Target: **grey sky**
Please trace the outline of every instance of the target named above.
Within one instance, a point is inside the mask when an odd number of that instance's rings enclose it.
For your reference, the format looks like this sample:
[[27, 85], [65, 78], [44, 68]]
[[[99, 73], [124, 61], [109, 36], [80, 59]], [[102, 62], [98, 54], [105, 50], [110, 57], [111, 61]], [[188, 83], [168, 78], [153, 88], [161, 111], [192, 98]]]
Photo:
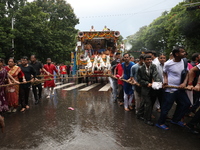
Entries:
[[[95, 0], [67, 0], [68, 4], [69, 2], [73, 8], [75, 13], [80, 20], [80, 24], [76, 26], [76, 28], [82, 31], [86, 31], [90, 29], [91, 25], [93, 25], [96, 30], [100, 30], [101, 31], [105, 25], [112, 30], [115, 30], [120, 31], [121, 35], [125, 38], [129, 35], [133, 34], [138, 31], [140, 27], [150, 24], [153, 20], [160, 16], [162, 12], [166, 10], [168, 11], [173, 7], [180, 2], [184, 1], [182, 0], [103, 0], [99, 1]], [[29, 0], [27, 1], [31, 1], [33, 0]]]

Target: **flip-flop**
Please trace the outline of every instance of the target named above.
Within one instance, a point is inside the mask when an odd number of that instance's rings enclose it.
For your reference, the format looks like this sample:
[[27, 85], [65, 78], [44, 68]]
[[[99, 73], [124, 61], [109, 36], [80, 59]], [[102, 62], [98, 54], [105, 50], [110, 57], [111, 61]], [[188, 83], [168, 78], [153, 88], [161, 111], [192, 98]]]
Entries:
[[178, 126], [185, 127], [186, 123], [180, 121], [176, 122], [175, 122], [171, 120], [170, 122], [173, 124], [180, 125]]
[[165, 124], [161, 125], [157, 124], [155, 126], [162, 129], [166, 130], [170, 130], [169, 129]]

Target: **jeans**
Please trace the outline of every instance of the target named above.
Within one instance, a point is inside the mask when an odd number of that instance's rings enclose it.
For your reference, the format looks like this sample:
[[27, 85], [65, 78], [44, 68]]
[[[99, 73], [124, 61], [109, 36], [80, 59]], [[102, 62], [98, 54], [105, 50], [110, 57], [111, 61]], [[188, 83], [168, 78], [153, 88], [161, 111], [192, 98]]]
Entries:
[[174, 92], [165, 92], [164, 95], [164, 100], [163, 104], [161, 108], [161, 113], [160, 117], [158, 121], [159, 126], [160, 125], [164, 124], [169, 111], [172, 107], [175, 101], [177, 104], [176, 109], [172, 119], [172, 121], [176, 122], [180, 121], [185, 114], [188, 110], [191, 104], [191, 103], [185, 91], [183, 90], [178, 90]]
[[[42, 84], [40, 84], [42, 83], [38, 84], [34, 86], [32, 86], [32, 90], [34, 95], [34, 97], [36, 101], [41, 98], [42, 90]], [[37, 92], [37, 87], [38, 89], [38, 95]]]
[[187, 124], [190, 128], [194, 128], [194, 126], [198, 124], [199, 122], [200, 124], [200, 108], [196, 113], [193, 119]]

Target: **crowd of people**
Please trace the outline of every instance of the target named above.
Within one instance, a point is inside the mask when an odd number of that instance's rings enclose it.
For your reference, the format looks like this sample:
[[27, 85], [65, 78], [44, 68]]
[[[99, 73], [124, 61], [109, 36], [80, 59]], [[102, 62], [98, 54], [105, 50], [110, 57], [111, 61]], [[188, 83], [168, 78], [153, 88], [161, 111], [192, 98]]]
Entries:
[[[200, 122], [200, 109], [198, 109], [199, 105], [200, 95], [200, 53], [193, 53], [191, 60], [187, 59], [187, 54], [183, 47], [177, 47], [179, 46], [173, 48], [173, 49], [168, 60], [165, 54], [159, 54], [157, 58], [156, 51], [146, 51], [140, 55], [139, 59], [131, 58], [130, 54], [125, 53], [122, 58], [119, 52], [115, 56], [115, 60], [111, 63], [112, 69], [112, 73], [114, 78], [110, 78], [112, 90], [112, 94], [113, 102], [118, 102], [120, 106], [124, 106], [124, 110], [127, 111], [135, 110], [136, 118], [143, 121], [148, 125], [153, 126], [152, 118], [156, 118], [152, 113], [154, 106], [160, 114], [160, 116], [155, 126], [164, 130], [169, 130], [169, 126], [166, 123], [166, 119], [170, 119], [171, 124], [175, 124], [186, 128], [193, 133], [198, 133], [195, 128]], [[172, 118], [169, 117], [168, 114], [174, 104], [176, 104], [176, 108]], [[184, 120], [185, 116], [193, 117], [191, 121], [186, 124]]]
[[59, 65], [55, 65], [51, 60], [51, 58], [47, 58], [47, 64], [43, 64], [37, 60], [36, 55], [31, 55], [30, 59], [26, 56], [22, 57], [20, 61], [16, 62], [14, 58], [10, 58], [5, 66], [4, 60], [0, 58], [0, 127], [3, 128], [4, 126], [4, 119], [3, 114], [6, 112], [11, 113], [15, 113], [20, 107], [20, 112], [24, 112], [30, 108], [29, 103], [29, 95], [31, 87], [34, 97], [36, 106], [42, 98], [42, 82], [38, 82], [43, 78], [44, 82], [44, 88], [46, 88], [46, 92], [47, 98], [51, 98], [49, 96], [54, 94], [55, 81], [56, 77], [63, 80], [60, 81], [64, 82], [64, 79], [70, 74], [71, 68], [70, 66], [63, 63]]
[[[171, 123], [184, 127], [193, 133], [197, 134], [198, 132], [195, 128], [200, 121], [200, 111], [199, 107], [200, 93], [200, 53], [194, 53], [190, 61], [186, 59], [187, 55], [183, 47], [175, 47], [172, 51], [168, 60], [165, 54], [159, 54], [158, 57], [154, 51], [145, 51], [145, 53], [140, 55], [138, 59], [133, 59], [135, 58], [126, 52], [122, 57], [120, 53], [116, 53], [115, 60], [111, 62], [111, 72], [113, 76], [109, 78], [111, 84], [113, 101], [119, 103], [119, 105], [124, 106], [124, 110], [127, 111], [135, 110], [137, 119], [141, 120], [148, 125], [153, 126], [152, 118], [154, 117], [152, 113], [154, 105], [160, 114], [160, 116], [155, 125], [164, 130], [169, 130], [169, 126], [166, 123], [166, 119], [171, 119]], [[62, 64], [57, 66], [53, 63], [50, 58], [47, 58], [47, 63], [43, 65], [37, 59], [35, 55], [31, 55], [30, 60], [26, 56], [22, 57], [21, 60], [16, 63], [13, 57], [9, 59], [7, 65], [4, 64], [4, 60], [0, 58], [0, 127], [4, 127], [4, 123], [3, 112], [16, 112], [20, 106], [20, 112], [24, 112], [30, 108], [29, 103], [30, 86], [32, 89], [36, 106], [42, 97], [42, 83], [37, 81], [44, 77], [44, 88], [46, 88], [46, 98], [50, 98], [50, 95], [54, 95], [55, 77], [63, 79], [69, 75], [71, 70], [70, 66]], [[168, 114], [174, 104], [176, 104], [176, 109], [172, 118], [169, 117]], [[191, 121], [186, 124], [184, 121], [185, 114], [189, 116], [193, 115]], [[30, 84], [37, 82], [37, 84]]]

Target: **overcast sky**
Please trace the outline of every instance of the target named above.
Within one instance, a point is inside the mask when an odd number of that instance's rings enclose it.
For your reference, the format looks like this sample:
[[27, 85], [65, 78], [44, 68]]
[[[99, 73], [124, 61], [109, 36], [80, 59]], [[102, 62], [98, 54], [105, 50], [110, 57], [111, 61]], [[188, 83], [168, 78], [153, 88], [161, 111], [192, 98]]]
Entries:
[[[100, 30], [101, 31], [105, 25], [112, 30], [120, 31], [121, 35], [125, 38], [130, 35], [133, 34], [139, 30], [139, 28], [145, 25], [149, 25], [153, 20], [160, 16], [162, 12], [166, 10], [168, 11], [173, 7], [184, 0], [67, 0], [67, 2], [71, 4], [77, 17], [79, 18], [80, 24], [77, 25], [76, 28], [82, 31], [88, 31], [90, 28], [92, 24], [96, 30]], [[31, 1], [33, 0], [29, 0], [27, 1]]]

